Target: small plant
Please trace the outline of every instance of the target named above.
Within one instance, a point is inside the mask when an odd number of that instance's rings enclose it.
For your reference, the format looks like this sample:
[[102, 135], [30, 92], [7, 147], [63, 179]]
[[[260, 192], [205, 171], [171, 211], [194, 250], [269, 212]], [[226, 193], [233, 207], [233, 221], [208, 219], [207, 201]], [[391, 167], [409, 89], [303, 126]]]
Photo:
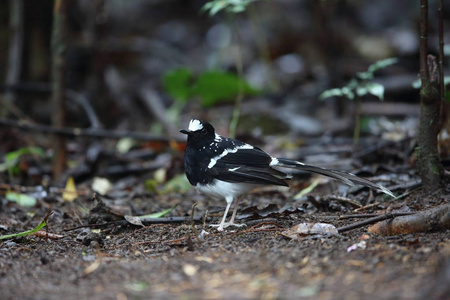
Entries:
[[202, 11], [209, 11], [209, 15], [212, 16], [223, 10], [226, 10], [227, 12], [236, 14], [237, 13], [243, 12], [246, 10], [247, 6], [251, 4], [253, 2], [260, 1], [258, 0], [213, 0], [208, 2], [202, 7]]
[[44, 153], [42, 149], [38, 147], [24, 147], [12, 152], [7, 153], [4, 158], [4, 162], [0, 164], [0, 172], [8, 171], [9, 176], [12, 177], [13, 175], [17, 175], [19, 173], [19, 169], [18, 165], [21, 157], [27, 155], [35, 155], [43, 157]]
[[368, 67], [367, 71], [357, 73], [354, 78], [352, 78], [348, 84], [340, 88], [335, 88], [324, 91], [323, 93], [319, 95], [319, 99], [323, 100], [330, 97], [345, 97], [350, 100], [355, 100], [356, 104], [355, 119], [355, 125], [353, 138], [354, 140], [354, 149], [356, 149], [358, 144], [360, 133], [360, 125], [361, 113], [360, 109], [361, 103], [361, 97], [370, 94], [377, 97], [380, 101], [384, 100], [384, 86], [378, 83], [372, 82], [375, 75], [374, 73], [379, 70], [387, 67], [398, 62], [398, 58], [390, 58], [378, 61]]
[[228, 15], [230, 24], [236, 37], [238, 48], [237, 46], [238, 52], [236, 56], [236, 65], [237, 75], [239, 79], [238, 83], [238, 92], [236, 95], [235, 105], [232, 118], [230, 122], [230, 137], [235, 137], [238, 122], [243, 98], [245, 93], [245, 86], [241, 83], [244, 82], [244, 77], [242, 47], [242, 43], [238, 26], [235, 19], [235, 15], [245, 11], [251, 3], [258, 1], [259, 0], [211, 0], [204, 5], [201, 10], [202, 12], [209, 11], [210, 18], [211, 17], [224, 10]]

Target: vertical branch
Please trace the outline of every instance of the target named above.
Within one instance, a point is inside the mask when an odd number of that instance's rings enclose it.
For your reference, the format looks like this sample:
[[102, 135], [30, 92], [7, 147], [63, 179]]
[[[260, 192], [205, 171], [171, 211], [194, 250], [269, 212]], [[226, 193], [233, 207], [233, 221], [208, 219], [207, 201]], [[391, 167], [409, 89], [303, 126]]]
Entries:
[[423, 189], [429, 192], [434, 192], [440, 188], [443, 169], [439, 159], [437, 138], [441, 125], [440, 118], [441, 116], [440, 111], [441, 107], [438, 83], [439, 78], [437, 68], [436, 58], [428, 53], [427, 44], [428, 0], [421, 0], [420, 13], [420, 76], [421, 80], [420, 101], [420, 110], [419, 131], [417, 152], [418, 166], [421, 175]]
[[257, 49], [262, 60], [264, 64], [269, 87], [271, 91], [278, 91], [280, 87], [279, 81], [274, 74], [273, 65], [271, 61], [268, 41], [262, 28], [262, 22], [261, 17], [256, 5], [249, 5], [248, 8], [250, 23], [252, 30], [255, 34], [254, 35]]
[[360, 96], [356, 96], [354, 103], [355, 103], [355, 117], [354, 124], [355, 122], [353, 136], [353, 153], [357, 153], [360, 135], [361, 128], [360, 130], [361, 124], [361, 98]]
[[445, 95], [444, 72], [444, 62], [443, 64], [444, 56], [444, 52], [443, 47], [444, 49], [443, 20], [443, 0], [439, 0], [438, 13], [438, 21], [439, 53], [438, 61], [439, 73], [439, 89], [441, 106], [440, 109], [440, 119], [441, 127], [444, 120], [444, 111]]
[[[53, 23], [51, 46], [52, 54], [52, 125], [57, 128], [61, 128], [65, 126], [66, 111], [64, 90], [65, 92], [66, 78], [66, 65], [65, 56], [67, 43], [66, 34], [66, 25], [68, 0], [55, 0], [54, 4]], [[53, 176], [55, 179], [60, 177], [65, 169], [66, 165], [66, 141], [64, 137], [56, 134], [53, 138], [54, 156], [52, 168]]]
[[419, 60], [420, 64], [420, 77], [422, 84], [422, 90], [424, 86], [424, 81], [428, 81], [428, 67], [427, 63], [428, 45], [427, 35], [428, 25], [427, 27], [428, 19], [428, 0], [420, 0], [420, 39], [419, 52], [420, 56]]
[[238, 78], [238, 93], [236, 97], [235, 108], [234, 106], [232, 119], [230, 123], [230, 137], [236, 137], [236, 130], [240, 115], [243, 97], [244, 97], [244, 77], [243, 62], [242, 45], [242, 41], [237, 23], [235, 16], [231, 13], [229, 13], [234, 30], [237, 40], [237, 45], [238, 52], [236, 55], [236, 66]]
[[[5, 99], [7, 102], [4, 107], [10, 107], [10, 104], [13, 104], [15, 99], [15, 94], [12, 88], [12, 86], [16, 84], [20, 78], [20, 73], [22, 65], [23, 43], [24, 22], [23, 19], [23, 9], [24, 5], [23, 0], [9, 0], [10, 10], [10, 19], [9, 23], [10, 31], [10, 40], [8, 58], [8, 62], [6, 78], [5, 82], [6, 86]], [[1, 114], [6, 115], [7, 111], [2, 111]]]

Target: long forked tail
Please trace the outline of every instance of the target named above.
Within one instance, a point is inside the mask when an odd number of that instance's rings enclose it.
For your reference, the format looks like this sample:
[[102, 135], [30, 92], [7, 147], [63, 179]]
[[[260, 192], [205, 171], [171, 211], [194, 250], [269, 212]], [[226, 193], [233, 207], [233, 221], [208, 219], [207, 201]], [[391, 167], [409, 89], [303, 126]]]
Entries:
[[297, 161], [281, 158], [277, 158], [272, 162], [271, 166], [276, 166], [288, 168], [292, 168], [309, 172], [315, 173], [336, 179], [348, 185], [353, 186], [357, 184], [363, 185], [384, 193], [390, 196], [395, 198], [394, 194], [391, 191], [384, 187], [368, 180], [357, 176], [353, 174], [341, 171], [327, 169], [315, 166], [307, 165]]

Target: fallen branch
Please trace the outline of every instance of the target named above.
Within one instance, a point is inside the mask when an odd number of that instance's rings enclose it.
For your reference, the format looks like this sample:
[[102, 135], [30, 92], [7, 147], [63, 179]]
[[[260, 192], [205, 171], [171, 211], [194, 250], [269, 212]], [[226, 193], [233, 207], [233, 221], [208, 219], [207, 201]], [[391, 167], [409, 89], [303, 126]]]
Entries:
[[450, 229], [450, 203], [449, 203], [408, 216], [402, 216], [391, 220], [387, 220], [378, 223], [368, 228], [368, 232], [382, 235], [390, 235], [407, 234], [419, 232], [425, 232], [439, 230]]
[[362, 227], [367, 225], [376, 223], [383, 220], [390, 219], [394, 218], [398, 216], [402, 216], [414, 214], [415, 213], [409, 212], [401, 212], [397, 213], [389, 213], [381, 215], [362, 221], [358, 222], [338, 228], [337, 227], [337, 231], [340, 233]]

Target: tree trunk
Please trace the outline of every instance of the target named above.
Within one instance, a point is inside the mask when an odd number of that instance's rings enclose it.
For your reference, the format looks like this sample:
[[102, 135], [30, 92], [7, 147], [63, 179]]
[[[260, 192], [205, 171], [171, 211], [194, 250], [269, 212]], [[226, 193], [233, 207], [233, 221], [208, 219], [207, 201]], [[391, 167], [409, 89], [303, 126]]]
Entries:
[[[68, 0], [55, 0], [54, 5], [53, 25], [51, 46], [52, 50], [52, 125], [56, 128], [61, 128], [65, 126], [66, 112], [65, 98], [66, 76], [66, 61], [65, 57], [67, 44], [66, 34], [67, 12]], [[55, 179], [60, 178], [66, 167], [66, 138], [60, 135], [55, 135], [53, 139], [53, 151], [54, 149], [52, 169], [53, 177]]]
[[441, 186], [443, 171], [438, 152], [438, 143], [437, 139], [441, 125], [441, 108], [439, 88], [439, 81], [444, 79], [439, 78], [436, 60], [434, 56], [428, 55], [427, 42], [428, 4], [428, 0], [421, 0], [420, 27], [420, 70], [421, 86], [420, 95], [421, 109], [420, 114], [418, 144], [417, 152], [418, 162], [418, 166], [421, 176], [423, 189], [431, 193], [438, 190]]

